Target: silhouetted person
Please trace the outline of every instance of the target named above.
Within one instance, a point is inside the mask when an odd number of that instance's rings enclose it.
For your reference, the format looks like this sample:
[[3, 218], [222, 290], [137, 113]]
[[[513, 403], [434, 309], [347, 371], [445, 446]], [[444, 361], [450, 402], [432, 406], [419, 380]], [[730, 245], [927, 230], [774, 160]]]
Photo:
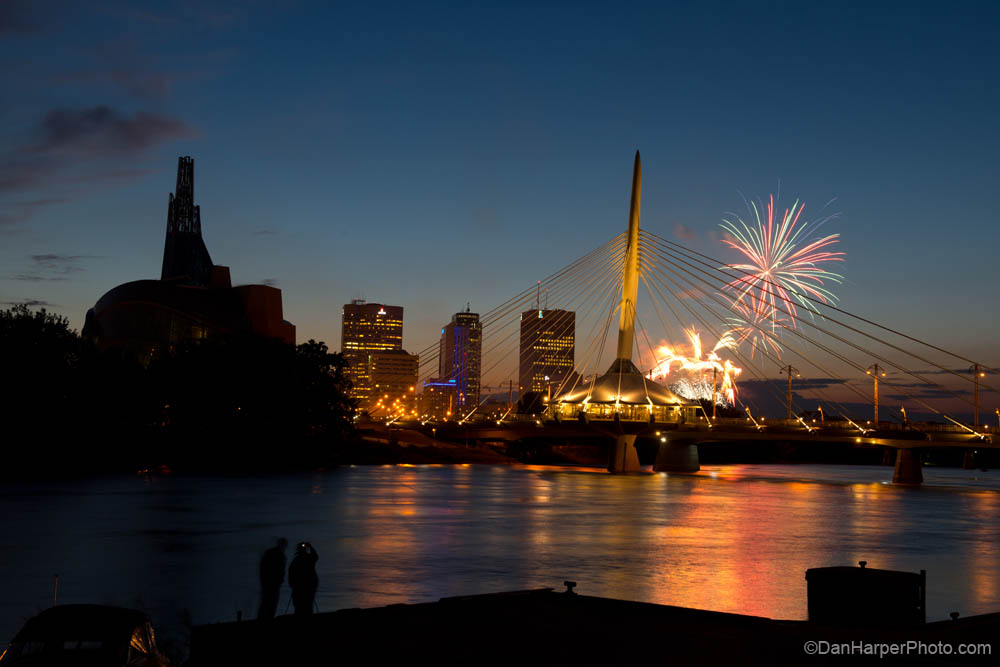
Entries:
[[281, 585], [283, 583], [286, 559], [285, 552], [288, 543], [285, 538], [280, 538], [275, 546], [265, 551], [260, 562], [259, 570], [261, 589], [261, 601], [257, 619], [270, 619], [275, 616], [279, 598]]
[[306, 542], [298, 544], [296, 552], [289, 567], [288, 576], [289, 584], [292, 590], [292, 601], [295, 607], [295, 614], [311, 614], [313, 610], [314, 599], [318, 583], [318, 578], [315, 567], [318, 558], [318, 554], [311, 544]]

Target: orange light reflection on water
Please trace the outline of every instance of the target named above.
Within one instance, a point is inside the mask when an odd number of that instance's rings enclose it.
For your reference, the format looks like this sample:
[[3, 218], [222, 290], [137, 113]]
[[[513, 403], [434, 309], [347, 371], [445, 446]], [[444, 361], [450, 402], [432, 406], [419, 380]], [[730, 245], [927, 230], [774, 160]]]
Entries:
[[[844, 533], [881, 534], [886, 528], [892, 511], [886, 511], [886, 487], [879, 484], [833, 485], [787, 479], [761, 480], [743, 466], [721, 466], [691, 476], [665, 475], [666, 483], [674, 493], [678, 486], [689, 486], [683, 502], [669, 506], [667, 515], [649, 527], [645, 540], [654, 546], [649, 553], [650, 577], [643, 582], [647, 599], [659, 603], [780, 618], [806, 618], [806, 569], [832, 565], [849, 565], [868, 554], [842, 542]], [[815, 511], [826, 504], [835, 510], [827, 513]]]
[[[981, 605], [985, 606], [1000, 598], [1000, 582], [998, 578], [996, 555], [996, 543], [998, 536], [990, 524], [972, 518], [969, 533], [971, 544], [970, 550], [973, 561], [968, 570], [970, 592]], [[987, 492], [974, 493], [973, 503], [978, 514], [982, 516], [997, 516], [1000, 512], [1000, 494]]]
[[[993, 492], [972, 494], [896, 487], [874, 479], [891, 478], [891, 468], [867, 470], [867, 482], [857, 482], [858, 470], [835, 470], [806, 466], [711, 466], [694, 475], [663, 474], [610, 475], [600, 469], [569, 469], [552, 466], [404, 466], [364, 476], [366, 487], [346, 511], [356, 513], [362, 528], [345, 559], [355, 558], [370, 578], [369, 605], [426, 599], [426, 591], [434, 590], [434, 597], [542, 586], [557, 586], [564, 578], [579, 581], [579, 593], [778, 618], [806, 618], [806, 569], [868, 561], [870, 567], [929, 572], [929, 605], [931, 609], [936, 581], [962, 581], [958, 602], [973, 600], [986, 612], [998, 599], [997, 547], [990, 534], [997, 522], [981, 520], [1000, 510], [1000, 494]], [[964, 507], [969, 525], [953, 536], [952, 518], [939, 516], [948, 507]], [[937, 575], [957, 562], [971, 565], [968, 574]], [[951, 605], [950, 598], [938, 596], [936, 607]], [[953, 539], [958, 556], [947, 554]]]

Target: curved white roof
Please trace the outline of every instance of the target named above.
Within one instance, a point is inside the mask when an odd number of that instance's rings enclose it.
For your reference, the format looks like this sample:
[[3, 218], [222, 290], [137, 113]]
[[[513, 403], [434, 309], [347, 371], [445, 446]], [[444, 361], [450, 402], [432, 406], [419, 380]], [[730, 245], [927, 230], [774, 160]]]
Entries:
[[698, 407], [699, 403], [679, 396], [666, 387], [643, 376], [631, 361], [626, 359], [617, 359], [606, 373], [591, 383], [580, 382], [573, 388], [568, 388], [560, 395], [553, 397], [551, 402], [582, 403], [589, 397], [589, 403], [605, 404], [610, 403], [663, 406], [683, 406]]

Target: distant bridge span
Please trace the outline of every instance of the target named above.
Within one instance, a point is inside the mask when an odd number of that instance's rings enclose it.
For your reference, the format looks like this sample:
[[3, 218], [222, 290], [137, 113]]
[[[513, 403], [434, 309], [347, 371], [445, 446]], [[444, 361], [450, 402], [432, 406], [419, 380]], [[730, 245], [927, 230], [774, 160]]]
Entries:
[[726, 442], [816, 442], [887, 447], [898, 450], [893, 483], [919, 484], [922, 480], [920, 464], [913, 450], [931, 448], [1000, 449], [991, 436], [974, 434], [956, 427], [947, 427], [924, 430], [892, 428], [862, 431], [855, 427], [836, 425], [805, 426], [797, 421], [780, 421], [758, 426], [743, 420], [718, 420], [712, 425], [599, 420], [583, 421], [563, 421], [519, 420], [499, 423], [436, 424], [434, 428], [438, 437], [449, 440], [464, 440], [516, 442], [529, 439], [576, 440], [592, 440], [596, 438], [628, 441], [629, 447], [624, 456], [617, 450], [608, 467], [611, 472], [625, 472], [638, 470], [638, 454], [634, 455], [636, 438], [641, 437], [661, 440], [654, 471], [695, 472], [700, 468], [697, 445]]

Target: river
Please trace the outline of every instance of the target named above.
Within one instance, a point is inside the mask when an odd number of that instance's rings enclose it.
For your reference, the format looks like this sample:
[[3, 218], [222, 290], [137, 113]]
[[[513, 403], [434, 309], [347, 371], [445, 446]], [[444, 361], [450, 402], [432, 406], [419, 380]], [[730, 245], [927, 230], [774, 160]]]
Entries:
[[[0, 633], [5, 641], [31, 616], [52, 603], [54, 575], [59, 574], [59, 603], [94, 602], [145, 609], [176, 654], [187, 621], [197, 624], [255, 616], [258, 602], [257, 566], [261, 553], [280, 536], [313, 543], [319, 554], [319, 610], [435, 600], [439, 597], [550, 586], [574, 579], [580, 593], [790, 619], [806, 618], [806, 568], [868, 562], [870, 567], [928, 572], [928, 619], [1000, 611], [1000, 473], [927, 467], [924, 486], [911, 488], [890, 485], [892, 468], [871, 466], [712, 465], [693, 475], [644, 474], [612, 475], [598, 470], [521, 466], [356, 466], [309, 474], [251, 477], [156, 475], [0, 486], [0, 550], [5, 593], [0, 597]], [[279, 606], [281, 614], [290, 596], [285, 587]]]

